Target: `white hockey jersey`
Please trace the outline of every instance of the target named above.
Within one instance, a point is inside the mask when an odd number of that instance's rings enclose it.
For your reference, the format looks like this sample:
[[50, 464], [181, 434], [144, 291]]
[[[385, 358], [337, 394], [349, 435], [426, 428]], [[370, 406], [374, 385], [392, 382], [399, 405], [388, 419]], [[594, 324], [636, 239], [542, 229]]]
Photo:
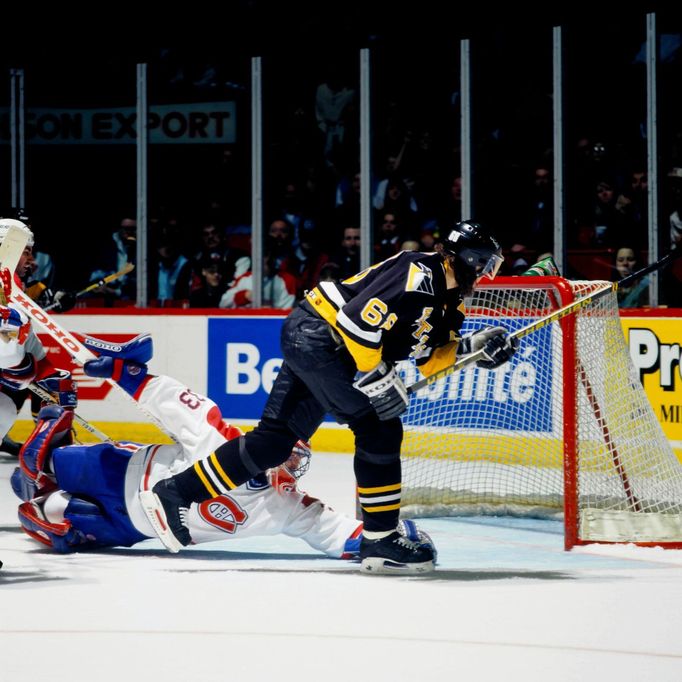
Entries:
[[[290, 485], [272, 487], [265, 477], [259, 477], [227, 494], [192, 506], [188, 517], [190, 534], [195, 543], [263, 535], [283, 534], [302, 538], [313, 548], [333, 557], [343, 557], [346, 540], [361, 535], [362, 523], [336, 512], [321, 502]], [[228, 440], [241, 435], [239, 430], [224, 423], [219, 409], [213, 401], [188, 389], [170, 377], [161, 376], [150, 379], [139, 397], [140, 404], [159, 421], [179, 441], [177, 445], [151, 445], [143, 447], [122, 443], [118, 446], [136, 448], [127, 468], [125, 490], [127, 510], [133, 524], [143, 535], [157, 537], [144, 513], [138, 497], [140, 491], [151, 489], [157, 481], [180, 472], [206, 456]]]

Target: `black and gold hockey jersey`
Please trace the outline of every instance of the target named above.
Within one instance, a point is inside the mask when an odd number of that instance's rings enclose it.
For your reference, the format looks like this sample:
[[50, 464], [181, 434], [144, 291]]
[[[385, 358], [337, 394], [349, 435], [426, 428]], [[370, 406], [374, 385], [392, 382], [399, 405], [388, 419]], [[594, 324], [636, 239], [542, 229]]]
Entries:
[[392, 363], [412, 357], [423, 374], [427, 377], [455, 361], [459, 330], [464, 319], [464, 308], [458, 289], [448, 290], [446, 286], [446, 270], [449, 266], [438, 253], [402, 252], [339, 283], [323, 282], [307, 294], [307, 299], [317, 313], [339, 333], [360, 371], [370, 371], [383, 359]]

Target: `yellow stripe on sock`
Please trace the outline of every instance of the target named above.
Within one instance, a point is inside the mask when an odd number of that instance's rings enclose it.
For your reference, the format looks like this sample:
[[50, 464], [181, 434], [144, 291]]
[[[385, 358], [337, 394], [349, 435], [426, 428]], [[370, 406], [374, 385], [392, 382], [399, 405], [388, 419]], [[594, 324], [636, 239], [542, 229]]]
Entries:
[[201, 468], [200, 462], [196, 462], [193, 466], [195, 472], [199, 477], [203, 484], [206, 489], [213, 498], [218, 497], [219, 493], [215, 491], [208, 479]]
[[210, 455], [209, 458], [215, 469], [223, 481], [231, 490], [237, 487], [222, 468], [218, 460], [215, 452]]
[[358, 487], [358, 492], [364, 494], [370, 494], [384, 492], [400, 490], [402, 484], [398, 483], [397, 484], [375, 487]]
[[400, 503], [396, 504], [379, 506], [373, 507], [369, 507], [362, 504], [362, 510], [371, 513], [378, 512], [400, 510]]

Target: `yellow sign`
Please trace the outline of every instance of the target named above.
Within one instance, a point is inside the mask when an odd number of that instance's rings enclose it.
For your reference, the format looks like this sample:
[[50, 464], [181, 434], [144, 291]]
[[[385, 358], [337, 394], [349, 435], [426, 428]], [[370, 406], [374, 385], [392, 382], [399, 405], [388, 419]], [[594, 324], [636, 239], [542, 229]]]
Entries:
[[682, 318], [628, 317], [620, 318], [633, 363], [638, 372], [648, 398], [661, 425], [668, 439], [678, 453], [682, 447], [682, 369], [681, 364]]

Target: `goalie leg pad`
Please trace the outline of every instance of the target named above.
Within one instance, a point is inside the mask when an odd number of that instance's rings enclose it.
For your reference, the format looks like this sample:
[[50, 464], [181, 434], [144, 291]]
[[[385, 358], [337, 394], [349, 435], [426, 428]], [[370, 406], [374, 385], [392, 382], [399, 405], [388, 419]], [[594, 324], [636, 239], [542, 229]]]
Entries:
[[49, 522], [43, 513], [42, 504], [46, 498], [42, 497], [25, 502], [20, 505], [18, 511], [18, 517], [23, 531], [33, 539], [61, 553], [72, 552], [86, 540], [79, 532], [71, 527], [71, 523], [67, 520], [60, 522]]
[[72, 432], [73, 412], [57, 405], [50, 405], [41, 409], [38, 416], [38, 422], [34, 430], [20, 450], [19, 459], [21, 469], [27, 478], [39, 484], [39, 478], [50, 471], [50, 463], [52, 451], [59, 446], [72, 444]]
[[[99, 505], [73, 496], [66, 508], [65, 515], [67, 522], [82, 535], [86, 542], [88, 548], [116, 546], [128, 547], [148, 538], [133, 527], [127, 515], [124, 511], [125, 507], [123, 500], [121, 500], [122, 506], [109, 500], [103, 510]], [[78, 549], [86, 549], [82, 544]]]
[[37, 495], [37, 487], [34, 480], [26, 476], [22, 471], [20, 467], [16, 467], [13, 472], [10, 479], [11, 486], [15, 494], [23, 501], [28, 501]]
[[81, 499], [74, 497], [65, 514], [66, 518], [98, 546], [129, 546], [147, 538], [133, 526], [127, 512], [125, 497], [125, 478], [128, 465], [133, 452], [129, 449], [118, 447], [112, 442], [86, 446], [74, 446], [56, 449], [53, 456], [53, 467], [60, 487], [65, 490], [74, 491], [98, 502], [89, 506]]

